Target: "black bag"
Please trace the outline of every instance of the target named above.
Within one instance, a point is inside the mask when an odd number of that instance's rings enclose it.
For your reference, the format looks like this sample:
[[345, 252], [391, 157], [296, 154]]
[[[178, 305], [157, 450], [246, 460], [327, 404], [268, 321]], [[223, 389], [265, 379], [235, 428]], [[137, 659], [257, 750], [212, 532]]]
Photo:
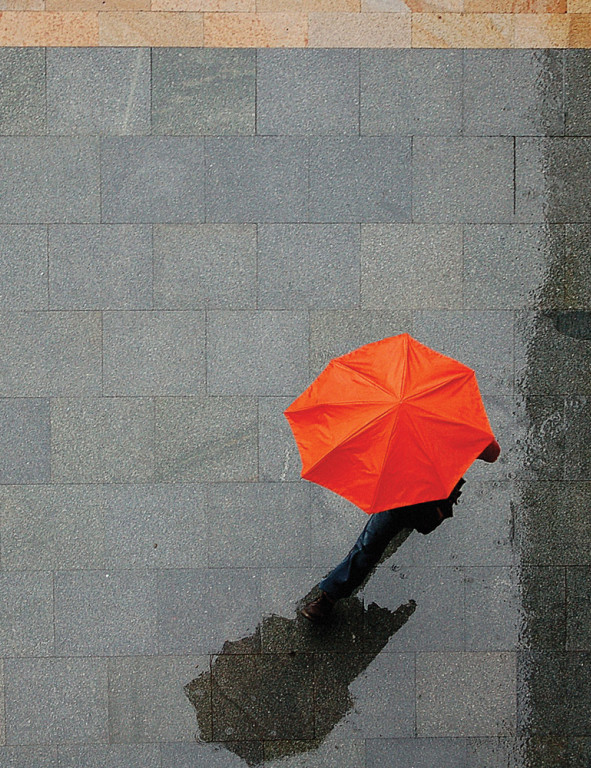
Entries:
[[461, 493], [461, 487], [465, 484], [465, 480], [461, 478], [456, 485], [447, 499], [426, 502], [412, 506], [411, 518], [415, 529], [424, 535], [431, 533], [436, 528], [446, 519], [453, 517], [453, 507], [457, 502]]

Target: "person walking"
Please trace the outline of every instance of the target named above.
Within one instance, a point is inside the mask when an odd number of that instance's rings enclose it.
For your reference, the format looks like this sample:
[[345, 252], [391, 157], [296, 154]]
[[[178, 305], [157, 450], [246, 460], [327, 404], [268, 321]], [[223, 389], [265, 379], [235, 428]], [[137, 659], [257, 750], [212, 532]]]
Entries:
[[[465, 481], [462, 477], [455, 486], [448, 498], [396, 508], [372, 514], [348, 555], [325, 577], [317, 585], [320, 592], [319, 596], [304, 606], [299, 613], [313, 623], [322, 623], [328, 619], [337, 601], [350, 596], [365, 580], [377, 565], [391, 540], [404, 529], [416, 530], [425, 535], [436, 529], [444, 520], [453, 516], [453, 507], [458, 501]], [[489, 463], [495, 462], [500, 454], [500, 446], [494, 439], [477, 458]]]

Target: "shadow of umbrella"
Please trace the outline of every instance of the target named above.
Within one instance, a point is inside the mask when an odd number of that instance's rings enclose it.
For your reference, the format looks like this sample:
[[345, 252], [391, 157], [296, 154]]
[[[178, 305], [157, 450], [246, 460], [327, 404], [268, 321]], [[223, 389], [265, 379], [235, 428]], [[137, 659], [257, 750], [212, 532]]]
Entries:
[[358, 597], [339, 602], [331, 622], [317, 628], [299, 616], [291, 619], [273, 615], [265, 618], [253, 634], [239, 640], [226, 642], [220, 654], [212, 658], [210, 668], [188, 684], [184, 689], [196, 711], [201, 740], [219, 744], [244, 759], [249, 766], [261, 765], [264, 760], [272, 760], [317, 748], [336, 725], [354, 705], [349, 686], [374, 660], [396, 631], [405, 624], [417, 607], [413, 600], [392, 611], [374, 604], [366, 608]]

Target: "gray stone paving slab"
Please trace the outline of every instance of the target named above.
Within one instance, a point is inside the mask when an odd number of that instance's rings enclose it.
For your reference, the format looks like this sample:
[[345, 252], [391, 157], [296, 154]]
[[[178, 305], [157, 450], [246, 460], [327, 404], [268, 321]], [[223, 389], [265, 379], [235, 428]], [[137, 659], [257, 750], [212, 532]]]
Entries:
[[591, 476], [591, 450], [589, 442], [590, 419], [589, 421], [591, 399], [587, 398], [574, 397], [566, 399], [564, 412], [565, 434], [564, 476], [565, 480], [589, 480]]
[[591, 106], [587, 97], [589, 90], [589, 80], [591, 76], [591, 52], [587, 50], [565, 50], [564, 55], [565, 115], [566, 123], [566, 133], [572, 135], [589, 135], [591, 131]]
[[58, 768], [58, 761], [57, 748], [43, 747], [0, 747], [0, 768]]
[[486, 398], [486, 409], [491, 427], [501, 447], [501, 454], [498, 460], [493, 464], [477, 461], [470, 468], [470, 479], [486, 481], [490, 480], [513, 479], [517, 476], [523, 474], [524, 451], [523, 446], [528, 433], [529, 423], [526, 416], [523, 399], [519, 396], [488, 394]]
[[153, 478], [155, 467], [154, 444], [154, 407], [150, 398], [82, 398], [76, 399], [58, 398], [51, 401], [52, 453], [52, 478], [54, 482], [147, 482]]
[[464, 579], [460, 568], [431, 568], [427, 562], [416, 567], [400, 566], [397, 554], [377, 570], [363, 590], [365, 604], [376, 603], [393, 611], [412, 600], [418, 605], [411, 617], [391, 638], [384, 650], [392, 653], [422, 651], [464, 651]]
[[386, 310], [390, 308], [413, 309], [429, 306], [433, 309], [459, 309], [462, 305], [462, 229], [458, 226], [403, 224], [361, 225], [361, 305], [363, 309]]
[[524, 622], [522, 611], [521, 588], [518, 570], [510, 567], [476, 567], [464, 569], [465, 585], [465, 615], [466, 651], [515, 651], [520, 645], [520, 631]]
[[185, 310], [194, 309], [255, 309], [257, 299], [257, 229], [255, 224], [230, 224], [176, 225], [159, 225], [154, 228], [154, 303], [156, 308]]
[[47, 48], [47, 120], [48, 132], [59, 135], [109, 135], [146, 134], [150, 132], [150, 49], [144, 48]]
[[101, 513], [101, 500], [100, 489], [95, 486], [11, 486], [0, 488], [2, 503], [0, 546], [2, 567], [5, 571], [26, 570], [53, 570], [104, 567], [105, 550], [104, 545], [104, 525]]
[[199, 743], [197, 744], [162, 744], [161, 748], [162, 758], [161, 768], [243, 768], [245, 763], [242, 757], [226, 750], [222, 745], [216, 744]]
[[[410, 737], [415, 736], [415, 709], [416, 705], [415, 684], [415, 653], [385, 653], [376, 657], [367, 668], [349, 687], [354, 703], [353, 708], [335, 728], [334, 734], [340, 738], [366, 738], [364, 739]], [[330, 718], [331, 697], [330, 691], [318, 691], [323, 705], [317, 705], [320, 710], [317, 725], [322, 716]], [[319, 663], [333, 664], [337, 666], [337, 672], [341, 667], [337, 654], [326, 654], [317, 655], [317, 671]], [[326, 711], [322, 713], [322, 706], [326, 707]]]
[[[570, 397], [591, 395], [591, 379], [588, 375], [591, 358], [591, 347], [559, 327], [560, 313], [537, 313], [524, 310], [515, 314], [515, 385], [530, 399], [535, 396], [556, 397], [562, 396]], [[532, 355], [536, 356], [539, 364], [532, 370], [531, 362]]]
[[225, 49], [155, 48], [152, 52], [152, 128], [154, 133], [177, 135], [247, 135], [255, 133], [256, 96], [256, 50]]
[[[3, 710], [0, 719], [0, 745], [5, 744], [6, 735], [5, 730], [5, 714], [6, 708], [4, 703]], [[5, 701], [4, 686], [4, 675], [3, 662], [0, 661], [0, 693], [2, 697], [3, 702]]]
[[311, 563], [318, 568], [316, 581], [320, 580], [324, 575], [345, 557], [355, 542], [367, 520], [366, 514], [346, 500], [322, 487], [313, 484], [310, 489], [311, 507]]
[[85, 310], [112, 309], [149, 309], [152, 305], [152, 277], [151, 234], [149, 226], [125, 225], [58, 225], [49, 227], [49, 300], [51, 309]]
[[[520, 538], [523, 562], [534, 565], [577, 566], [591, 565], [591, 537], [585, 519], [579, 516], [569, 516], [568, 511], [574, 509], [588, 509], [590, 490], [587, 482], [571, 482], [566, 483], [550, 482], [529, 482], [523, 490], [523, 502], [516, 515], [516, 533]], [[538, 526], [533, 530], [523, 528], [531, 515], [535, 515]]]
[[[317, 569], [315, 573], [317, 582], [342, 560], [353, 546], [367, 521], [367, 516], [352, 504], [323, 488], [313, 486], [311, 490], [312, 506], [312, 544], [311, 557], [312, 563]], [[412, 565], [414, 561], [414, 539], [409, 537], [409, 532], [404, 532], [397, 537], [387, 550], [388, 554], [392, 559], [386, 561], [388, 565], [401, 567]]]
[[548, 50], [514, 50], [504, 49], [495, 51], [467, 50], [464, 54], [464, 90], [463, 129], [465, 135], [488, 136], [562, 135], [564, 131], [563, 86], [563, 52]]
[[436, 765], [442, 768], [458, 768], [465, 765], [466, 751], [466, 740], [461, 738], [407, 738], [405, 739], [372, 739], [367, 741], [367, 768], [414, 768], [432, 768]]
[[105, 563], [110, 568], [188, 568], [203, 567], [207, 562], [207, 518], [205, 489], [201, 484], [165, 485], [130, 485], [103, 486], [101, 499], [104, 512], [105, 546]]
[[291, 403], [293, 398], [287, 397], [261, 397], [258, 401], [258, 429], [259, 439], [258, 454], [259, 480], [268, 482], [289, 481], [299, 480], [301, 471], [301, 461], [293, 435], [283, 412]]
[[168, 655], [220, 653], [226, 640], [249, 635], [255, 629], [260, 613], [260, 579], [258, 570], [227, 567], [207, 568], [207, 561], [204, 557], [202, 568], [186, 570], [171, 569], [162, 571], [158, 577], [158, 648], [160, 654]]
[[[317, 666], [310, 654], [296, 653], [288, 655], [278, 654], [227, 654], [218, 657], [212, 669], [213, 680], [212, 691], [213, 737], [217, 741], [230, 737], [235, 741], [293, 740], [313, 740], [315, 731], [314, 691], [314, 676]], [[268, 679], [277, 680], [277, 688], [269, 690], [264, 683]], [[240, 680], [249, 680], [250, 686], [240, 685]]]
[[306, 224], [274, 225], [259, 225], [258, 232], [258, 308], [263, 309], [336, 309], [355, 308], [359, 306], [360, 256], [360, 238], [358, 225], [310, 225]]
[[[485, 765], [491, 768], [519, 768], [522, 763], [522, 752], [519, 738], [503, 737], [499, 738], [466, 738], [466, 768], [480, 768]], [[539, 768], [545, 768], [541, 763]]]
[[264, 567], [284, 565], [294, 567], [309, 565], [310, 535], [310, 516], [309, 489], [305, 483], [279, 483], [235, 484], [219, 483], [208, 488], [208, 530], [209, 564], [213, 567]]
[[571, 737], [568, 741], [568, 759], [574, 768], [584, 768], [588, 764], [591, 757], [591, 738], [587, 737]]
[[152, 744], [144, 744], [140, 745], [106, 746], [64, 746], [59, 748], [59, 764], [60, 768], [99, 768], [140, 768], [160, 768], [160, 749], [158, 745]]
[[496, 736], [499, 732], [510, 733], [516, 730], [516, 653], [501, 653], [418, 653], [416, 659], [417, 709], [417, 736], [422, 737], [455, 736]]
[[261, 608], [264, 616], [277, 616], [292, 619], [298, 603], [312, 588], [319, 580], [320, 576], [318, 568], [314, 566], [293, 568], [288, 566], [284, 567], [265, 568], [261, 569]]
[[547, 282], [557, 252], [564, 250], [564, 230], [557, 226], [538, 224], [494, 224], [490, 225], [467, 225], [464, 229], [463, 252], [464, 256], [463, 273], [463, 285], [464, 307], [468, 309], [536, 309], [542, 306], [555, 307], [564, 301], [559, 287], [553, 295], [549, 295], [549, 290], [540, 288]]
[[0, 573], [0, 655], [4, 657], [21, 656], [43, 656], [52, 655], [54, 647], [53, 610], [53, 588], [52, 577], [50, 573], [38, 571], [34, 573]]
[[0, 138], [0, 193], [3, 203], [0, 213], [0, 223], [22, 223], [97, 222], [100, 216], [99, 179], [99, 151], [98, 140], [90, 138]]
[[26, 226], [10, 225], [0, 227], [0, 299], [5, 310], [43, 310], [48, 308], [47, 232], [44, 226]]
[[106, 743], [108, 738], [107, 715], [107, 675], [106, 660], [98, 658], [40, 659], [9, 659], [4, 662], [5, 671], [6, 743], [10, 745], [27, 745], [93, 743]]
[[462, 103], [462, 52], [457, 50], [438, 51], [422, 49], [406, 50], [376, 50], [360, 50], [361, 133], [365, 135], [458, 135], [461, 129]]
[[46, 127], [45, 78], [45, 51], [41, 48], [18, 48], [4, 47], [0, 52], [0, 135], [44, 134]]
[[569, 309], [591, 309], [591, 271], [589, 263], [588, 254], [591, 247], [591, 225], [567, 225], [565, 229], [566, 233], [566, 256], [567, 274], [565, 275], [564, 294], [563, 302], [565, 307]]
[[49, 397], [99, 394], [101, 384], [101, 323], [99, 313], [63, 312], [15, 312], [3, 312], [0, 316], [0, 356], [4, 362], [0, 374], [0, 395], [8, 397]]
[[155, 406], [156, 464], [155, 480], [168, 482], [233, 481], [254, 481], [257, 475], [257, 407], [255, 399], [235, 397], [198, 397], [194, 398], [157, 398]]
[[567, 646], [567, 576], [565, 568], [549, 566], [534, 566], [524, 565], [522, 569], [521, 579], [522, 601], [522, 610], [527, 620], [522, 623], [521, 647], [554, 650], [564, 650]]
[[424, 222], [448, 222], [485, 223], [510, 222], [514, 219], [513, 158], [513, 139], [506, 137], [493, 138], [453, 137], [448, 138], [416, 137], [413, 142], [413, 194], [412, 211], [413, 221]]
[[106, 138], [101, 140], [101, 209], [102, 221], [112, 223], [132, 223], [151, 222], [155, 223], [198, 222], [204, 221], [204, 166], [203, 139], [178, 137], [130, 137]]
[[590, 610], [587, 597], [591, 583], [591, 567], [572, 567], [567, 569], [566, 574], [567, 627], [567, 650], [588, 650], [591, 646], [591, 631]]
[[506, 481], [472, 481], [469, 471], [466, 475], [467, 482], [460, 503], [455, 509], [453, 519], [447, 521], [427, 537], [415, 532], [409, 544], [412, 551], [412, 564], [418, 566], [427, 563], [431, 566], [453, 565], [458, 566], [509, 566], [515, 564], [515, 552], [513, 544], [513, 516], [511, 506], [513, 487]]
[[515, 194], [516, 216], [520, 221], [587, 222], [591, 220], [591, 183], [587, 169], [591, 160], [591, 139], [587, 137], [554, 137], [550, 138], [516, 138], [515, 173]]
[[212, 311], [208, 313], [207, 346], [207, 390], [210, 395], [298, 395], [307, 386], [308, 352], [308, 315], [301, 311], [261, 311], [254, 312]]
[[109, 687], [109, 741], [110, 745], [168, 742], [194, 742], [196, 729], [195, 713], [183, 690], [184, 686], [200, 673], [209, 668], [209, 656], [155, 656], [150, 657], [122, 657], [108, 659]]
[[[521, 734], [526, 728], [529, 735], [544, 735], [573, 734], [573, 708], [570, 702], [576, 691], [576, 686], [570, 687], [575, 682], [572, 678], [573, 661], [579, 654], [545, 651], [523, 651], [518, 654], [517, 674], [519, 682], [527, 687], [529, 702], [523, 694], [518, 699], [517, 723]], [[543, 724], [536, 715], [539, 710], [539, 705], [542, 701], [548, 702]], [[530, 701], [537, 707], [532, 711]]]
[[565, 475], [566, 453], [566, 439], [567, 427], [565, 419], [565, 401], [562, 397], [539, 396], [527, 396], [524, 402], [524, 406], [527, 410], [536, 414], [536, 419], [530, 421], [525, 437], [526, 441], [522, 457], [522, 468], [519, 476], [528, 477], [538, 481], [559, 481], [564, 479]]
[[310, 377], [316, 377], [333, 358], [347, 353], [365, 344], [405, 332], [412, 333], [412, 312], [396, 310], [368, 310], [310, 311]]
[[257, 52], [257, 134], [262, 135], [350, 135], [359, 133], [359, 51], [339, 49], [295, 49], [286, 51], [278, 49], [263, 49]]
[[280, 761], [281, 768], [365, 768], [365, 741], [361, 739], [338, 739], [329, 735], [318, 747], [314, 742], [310, 751], [288, 757], [282, 757], [282, 751], [286, 745], [281, 742], [269, 741], [265, 743], [265, 759], [271, 764], [276, 761]]
[[310, 220], [322, 222], [382, 222], [411, 220], [411, 141], [405, 137], [387, 138], [375, 137], [347, 138], [310, 139]]
[[475, 370], [480, 390], [486, 396], [493, 394], [511, 395], [513, 391], [513, 333], [514, 317], [511, 311], [435, 311], [428, 310], [414, 312], [413, 324], [415, 335], [424, 343], [443, 354], [459, 360]]
[[45, 399], [32, 398], [12, 399], [0, 399], [0, 483], [41, 483], [49, 481], [51, 468], [50, 457], [50, 434], [49, 401]]
[[304, 139], [291, 139], [284, 137], [257, 137], [253, 138], [206, 138], [205, 143], [206, 181], [206, 214], [208, 222], [285, 222], [306, 220], [308, 196], [308, 142]]
[[150, 571], [128, 570], [56, 572], [54, 594], [56, 656], [104, 656], [145, 655], [157, 652], [156, 630], [157, 626], [156, 575]]
[[205, 349], [206, 341], [205, 312], [177, 311], [134, 311], [130, 312], [103, 312], [103, 393], [108, 396], [150, 396], [195, 395], [205, 392]]

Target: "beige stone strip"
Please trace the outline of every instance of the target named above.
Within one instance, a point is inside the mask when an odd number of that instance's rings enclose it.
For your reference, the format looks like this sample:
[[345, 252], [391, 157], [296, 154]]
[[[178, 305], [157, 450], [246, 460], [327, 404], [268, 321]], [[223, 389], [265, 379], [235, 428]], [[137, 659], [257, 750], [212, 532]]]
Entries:
[[330, 14], [309, 14], [309, 47], [391, 48], [409, 48], [411, 43], [411, 13], [401, 13]]
[[410, 10], [410, 3], [403, 0], [362, 0], [361, 7], [361, 12], [366, 13], [378, 12], [381, 13], [387, 12], [392, 13], [402, 13]]
[[335, 12], [356, 13], [361, 11], [361, 0], [256, 0], [256, 8], [257, 12], [295, 12], [304, 13], [319, 12], [326, 13]]
[[570, 17], [568, 47], [573, 48], [591, 48], [591, 14], [587, 14], [578, 13]]
[[150, 11], [150, 0], [45, 0], [47, 11], [96, 11]]
[[34, 47], [45, 46], [98, 46], [98, 13], [68, 13], [8, 11], [0, 13], [0, 46], [30, 46]]
[[514, 18], [515, 22], [515, 48], [559, 48], [566, 47], [568, 43], [569, 20], [566, 14], [516, 14]]
[[45, 10], [45, 4], [44, 0], [0, 0], [0, 11], [41, 11]]
[[580, 13], [587, 14], [591, 13], [591, 0], [567, 0], [567, 9], [568, 13]]
[[407, 8], [414, 13], [460, 13], [464, 11], [464, 0], [406, 0]]
[[465, 0], [465, 12], [476, 13], [510, 13], [514, 14], [525, 13], [566, 13], [567, 7], [567, 0]]
[[452, 13], [442, 14], [422, 14], [418, 13], [412, 15], [412, 47], [422, 48], [513, 48], [514, 31], [513, 14], [456, 14]]
[[203, 45], [203, 14], [195, 13], [140, 12], [130, 13], [105, 12], [99, 14], [99, 45], [104, 46], [110, 46], [199, 47]]
[[256, 9], [256, 0], [152, 0], [151, 11], [192, 12], [254, 12]]
[[212, 47], [305, 47], [307, 43], [307, 18], [306, 14], [270, 13], [242, 14], [238, 13], [226, 14], [209, 13], [204, 15], [204, 46]]

